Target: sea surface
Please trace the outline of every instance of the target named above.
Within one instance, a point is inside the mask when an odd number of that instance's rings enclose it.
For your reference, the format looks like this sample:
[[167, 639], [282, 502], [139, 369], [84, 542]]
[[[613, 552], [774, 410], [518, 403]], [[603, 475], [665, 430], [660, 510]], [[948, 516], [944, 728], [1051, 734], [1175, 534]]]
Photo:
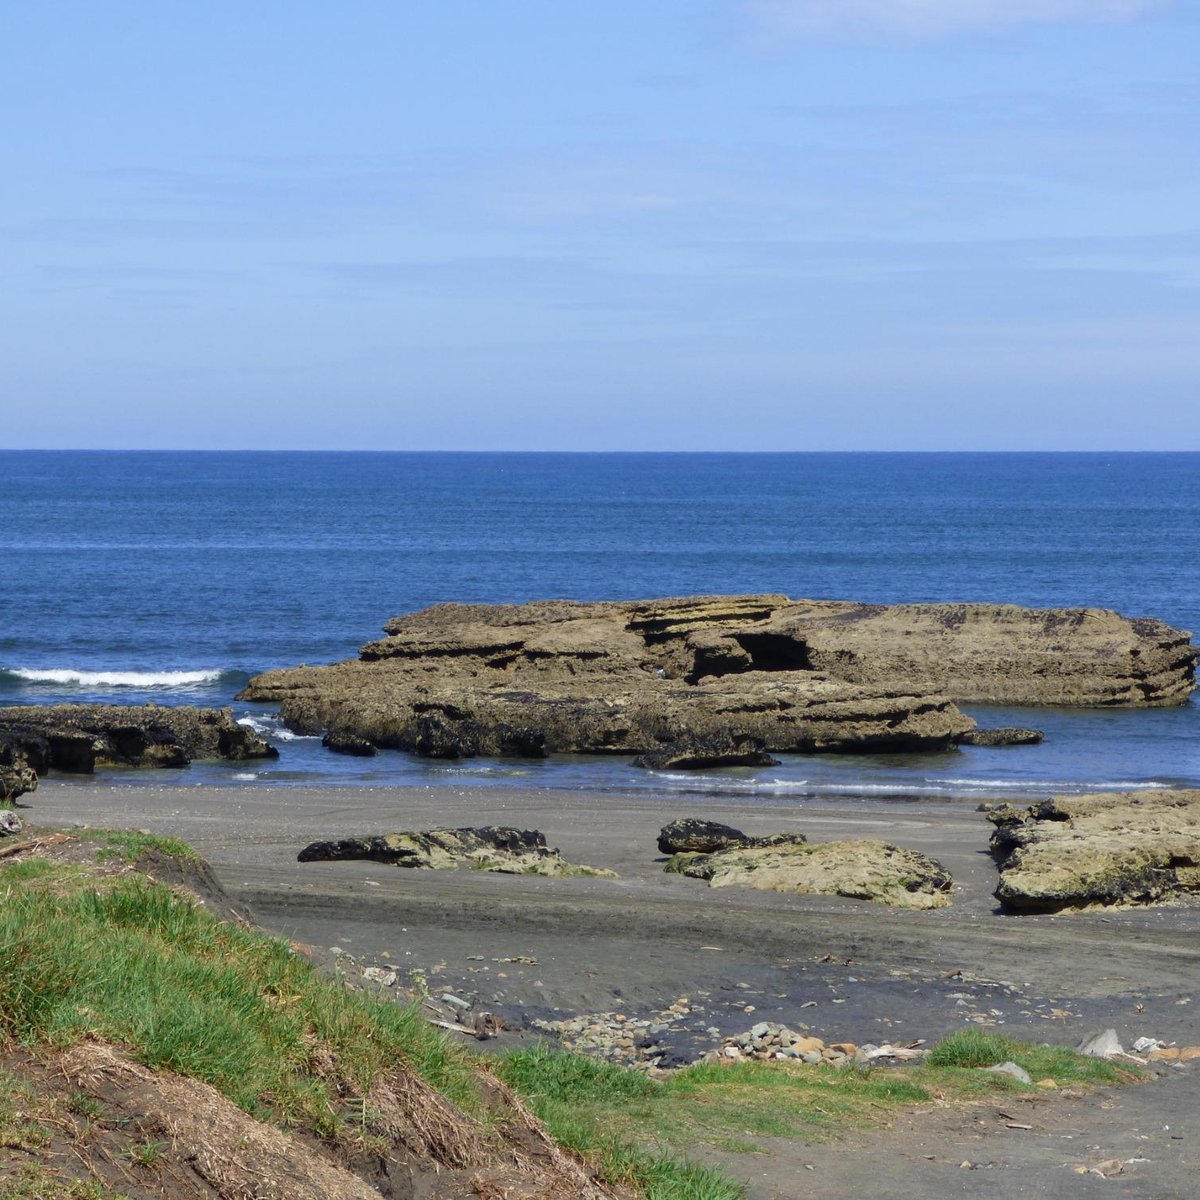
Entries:
[[[1042, 606], [1100, 606], [1200, 630], [1200, 454], [696, 454], [0, 452], [0, 705], [68, 701], [224, 705], [275, 736], [282, 757], [269, 764], [195, 765], [173, 778], [180, 783], [442, 784], [696, 791], [754, 796], [1029, 797], [1065, 790], [1200, 784], [1200, 710], [969, 710], [986, 724], [1030, 723], [1048, 734], [1042, 746], [911, 756], [789, 756], [781, 767], [682, 775], [650, 774], [614, 758], [428, 763], [394, 751], [365, 760], [337, 756], [280, 728], [269, 710], [237, 703], [233, 697], [249, 676], [265, 668], [350, 658], [392, 616], [440, 601], [514, 602], [549, 597], [591, 599], [763, 591], [874, 602], [979, 600]], [[162, 774], [107, 771], [112, 782], [162, 782]]]

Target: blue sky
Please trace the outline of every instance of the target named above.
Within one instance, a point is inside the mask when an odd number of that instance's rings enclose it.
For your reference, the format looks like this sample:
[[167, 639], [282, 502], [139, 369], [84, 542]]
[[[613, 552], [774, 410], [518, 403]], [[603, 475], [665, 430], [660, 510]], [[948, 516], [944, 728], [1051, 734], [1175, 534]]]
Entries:
[[1200, 449], [1200, 0], [439, 0], [435, 2], [46, 2], [12, 7], [0, 53], [8, 169], [0, 198], [0, 443], [12, 447], [487, 449]]

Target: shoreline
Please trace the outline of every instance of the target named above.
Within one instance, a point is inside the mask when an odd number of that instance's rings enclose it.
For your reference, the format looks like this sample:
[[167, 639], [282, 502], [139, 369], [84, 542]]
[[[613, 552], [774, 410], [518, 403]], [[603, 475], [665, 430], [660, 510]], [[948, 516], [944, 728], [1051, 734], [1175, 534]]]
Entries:
[[[456, 787], [379, 789], [82, 785], [50, 779], [31, 796], [22, 816], [37, 826], [126, 826], [183, 838], [210, 862], [227, 892], [268, 930], [312, 947], [318, 960], [354, 971], [366, 965], [395, 969], [403, 986], [418, 972], [435, 997], [446, 991], [499, 1014], [522, 1037], [539, 1021], [612, 1012], [635, 1019], [657, 1016], [682, 997], [692, 1000], [686, 1020], [669, 1022], [662, 1053], [682, 1061], [761, 1020], [776, 1020], [836, 1041], [928, 1040], [974, 1024], [1018, 1036], [1072, 1043], [1097, 1028], [1113, 1026], [1127, 1045], [1140, 1036], [1200, 1044], [1200, 1016], [1190, 998], [1200, 971], [1200, 904], [1019, 918], [994, 911], [995, 868], [987, 851], [988, 822], [971, 804], [931, 802], [908, 806], [872, 798], [812, 803], [730, 802], [717, 797]], [[933, 855], [952, 872], [957, 886], [950, 908], [917, 913], [854, 900], [717, 888], [663, 872], [654, 837], [665, 822], [687, 814], [728, 821], [754, 834], [799, 830], [815, 842], [841, 837], [879, 837]], [[537, 828], [573, 862], [615, 869], [616, 881], [403, 870], [372, 862], [296, 863], [296, 853], [311, 840], [399, 830], [486, 824]]]

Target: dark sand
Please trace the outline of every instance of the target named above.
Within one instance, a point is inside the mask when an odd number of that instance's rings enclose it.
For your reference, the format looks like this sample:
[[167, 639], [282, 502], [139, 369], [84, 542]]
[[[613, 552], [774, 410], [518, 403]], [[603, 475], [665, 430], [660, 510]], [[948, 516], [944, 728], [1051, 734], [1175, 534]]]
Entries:
[[[866, 801], [776, 802], [505, 789], [215, 788], [47, 781], [30, 797], [29, 817], [41, 826], [84, 823], [141, 828], [182, 837], [211, 862], [224, 885], [266, 928], [315, 947], [328, 960], [335, 945], [361, 962], [424, 972], [434, 997], [448, 990], [523, 1026], [533, 1019], [612, 1011], [642, 1018], [687, 995], [693, 1011], [666, 1039], [667, 1060], [693, 1058], [718, 1039], [763, 1019], [784, 1021], [832, 1041], [929, 1041], [972, 1023], [1020, 1037], [1069, 1043], [1111, 1025], [1127, 1046], [1142, 1035], [1185, 1045], [1200, 1044], [1200, 905], [1053, 917], [1001, 916], [991, 895], [997, 875], [986, 846], [991, 826], [971, 805]], [[921, 1127], [870, 1135], [870, 1155], [791, 1144], [771, 1156], [744, 1157], [732, 1168], [753, 1179], [753, 1197], [872, 1195], [1191, 1196], [1200, 1193], [1196, 1150], [1199, 1066], [1169, 1069], [1153, 1086], [1121, 1090], [1107, 1109], [1097, 1101], [1039, 1107], [1038, 1128], [1020, 1138], [985, 1110], [986, 1136], [963, 1114], [932, 1114]], [[950, 870], [959, 886], [950, 909], [911, 913], [855, 901], [720, 889], [664, 872], [654, 841], [661, 825], [684, 814], [722, 820], [756, 834], [796, 829], [815, 841], [877, 836], [931, 854]], [[568, 860], [618, 870], [619, 880], [407, 871], [367, 862], [297, 864], [296, 853], [311, 840], [406, 829], [500, 823], [543, 830]], [[1146, 1149], [1150, 1164], [1130, 1164], [1120, 1180], [1076, 1175], [1070, 1165], [1117, 1156], [1122, 1137]], [[896, 1160], [885, 1181], [877, 1176], [880, 1155]], [[968, 1172], [958, 1165], [967, 1160], [999, 1163]], [[1083, 1141], [1065, 1136], [1074, 1120]]]

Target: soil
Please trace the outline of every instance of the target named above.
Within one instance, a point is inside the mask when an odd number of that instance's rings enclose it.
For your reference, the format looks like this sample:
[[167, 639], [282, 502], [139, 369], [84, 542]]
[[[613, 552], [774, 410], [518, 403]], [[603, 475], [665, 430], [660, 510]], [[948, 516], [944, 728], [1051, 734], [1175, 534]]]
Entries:
[[[689, 1009], [654, 1048], [665, 1064], [692, 1060], [714, 1043], [761, 1020], [778, 1020], [831, 1041], [930, 1041], [971, 1025], [1033, 1040], [1073, 1044], [1091, 1032], [1112, 1026], [1127, 1047], [1140, 1035], [1185, 1045], [1200, 1044], [1200, 904], [1037, 917], [1002, 914], [992, 895], [997, 879], [985, 816], [966, 805], [844, 799], [820, 804], [482, 788], [343, 789], [86, 786], [48, 780], [38, 789], [33, 817], [39, 827], [83, 823], [142, 828], [183, 838], [209, 861], [231, 901], [268, 929], [312, 947], [316, 956], [352, 974], [368, 964], [396, 969], [401, 985], [425, 983], [435, 1004], [444, 992], [499, 1015], [510, 1028], [499, 1044], [536, 1036], [534, 1020], [608, 1011], [644, 1018], [687, 996]], [[1192, 1197], [1199, 1189], [1200, 1067], [1162, 1067], [1156, 1081], [1108, 1094], [1008, 1102], [1000, 1117], [995, 1105], [908, 1113], [890, 1129], [850, 1132], [832, 1146], [773, 1141], [758, 1155], [720, 1155], [730, 1173], [749, 1181], [752, 1200], [791, 1197], [955, 1195]], [[950, 908], [915, 912], [841, 899], [710, 888], [702, 882], [664, 873], [655, 843], [660, 826], [683, 815], [723, 821], [754, 835], [800, 831], [813, 841], [878, 837], [935, 857], [957, 881]], [[311, 840], [486, 823], [541, 829], [569, 860], [617, 870], [618, 880], [402, 870], [370, 862], [296, 863], [296, 853]], [[1120, 1175], [1077, 1174], [1115, 1157], [1124, 1160]]]

